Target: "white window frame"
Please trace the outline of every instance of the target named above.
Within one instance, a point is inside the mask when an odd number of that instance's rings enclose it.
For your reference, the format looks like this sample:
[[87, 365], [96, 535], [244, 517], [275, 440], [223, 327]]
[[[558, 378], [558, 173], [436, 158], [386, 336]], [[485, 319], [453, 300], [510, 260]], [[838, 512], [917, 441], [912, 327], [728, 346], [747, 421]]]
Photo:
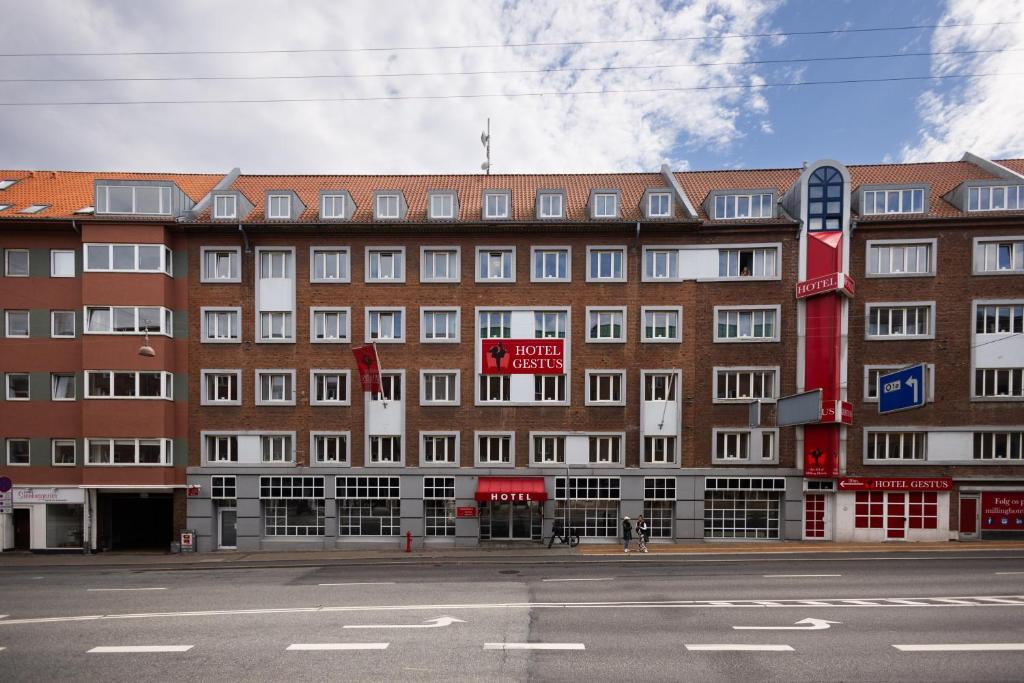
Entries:
[[[267, 195], [266, 202], [266, 216], [268, 220], [290, 220], [292, 216], [292, 210], [291, 206], [292, 200], [292, 195], [285, 193], [272, 193]], [[275, 202], [277, 205], [275, 211]], [[281, 211], [282, 207], [285, 211]]]
[[[241, 369], [201, 369], [200, 374], [200, 405], [207, 406], [240, 406], [242, 403], [243, 389], [243, 374]], [[232, 375], [235, 377], [236, 389], [236, 398], [229, 400], [218, 400], [212, 397], [208, 391], [208, 378], [215, 376], [222, 376], [224, 375]]]
[[[9, 309], [4, 312], [4, 334], [6, 338], [30, 338], [31, 334], [31, 311], [28, 309]], [[25, 334], [12, 334], [11, 327], [11, 320], [13, 315], [19, 316], [24, 313], [25, 325]]]
[[[257, 311], [257, 343], [278, 344], [295, 343], [295, 313], [292, 311]], [[264, 316], [269, 316], [273, 318], [277, 316], [284, 316], [285, 335], [281, 337], [263, 335], [263, 322]]]
[[[508, 245], [502, 246], [498, 245], [496, 246], [477, 246], [475, 250], [476, 258], [474, 270], [475, 281], [478, 283], [515, 283], [517, 272], [517, 260], [516, 247]], [[501, 277], [481, 277], [481, 271], [482, 263], [481, 258], [487, 258], [491, 252], [511, 253], [509, 263], [510, 273], [506, 274]], [[504, 264], [504, 255], [502, 258]]]
[[[75, 373], [63, 372], [51, 372], [50, 377], [51, 395], [50, 397], [52, 401], [73, 401], [77, 400], [77, 382]], [[61, 397], [57, 397], [56, 390], [57, 379], [63, 377], [71, 377], [71, 387], [73, 395], [71, 398]]]
[[[511, 193], [506, 191], [492, 192], [485, 191], [482, 198], [483, 210], [483, 218], [486, 220], [502, 220], [509, 219], [511, 215]], [[489, 198], [501, 198], [494, 208], [497, 209], [492, 213]], [[501, 204], [503, 204], [504, 211], [499, 211]]]
[[[406, 248], [402, 246], [367, 246], [364, 250], [364, 282], [385, 284], [398, 283], [406, 283]], [[393, 261], [397, 260], [392, 269], [395, 277], [384, 278], [380, 276], [380, 257], [384, 254], [391, 254]], [[373, 278], [371, 265], [375, 255], [378, 260], [378, 275]], [[396, 267], [398, 272], [394, 273]]]
[[[865, 403], [878, 403], [879, 399], [877, 389], [874, 397], [869, 397], [869, 377], [872, 370], [886, 371], [892, 372], [907, 366], [904, 364], [872, 364], [874, 365], [863, 365], [863, 387], [862, 392], [863, 396], [862, 401]], [[930, 403], [934, 402], [935, 378], [935, 364], [930, 363], [926, 365], [926, 378], [925, 382], [926, 388], [926, 402]]]
[[[309, 462], [311, 467], [351, 467], [352, 459], [352, 440], [350, 431], [310, 431], [309, 436]], [[318, 438], [339, 438], [345, 443], [345, 456], [344, 460], [331, 461], [327, 460], [323, 461], [318, 461], [317, 444]]]
[[[565, 208], [565, 195], [561, 192], [539, 192], [537, 196], [537, 214], [538, 218], [543, 220], [560, 219], [565, 218], [566, 214]], [[557, 198], [557, 207], [555, 201]]]
[[[458, 344], [461, 340], [461, 307], [437, 306], [422, 306], [420, 309], [420, 343], [427, 344]], [[428, 329], [427, 320], [428, 315], [434, 313], [455, 313], [455, 334], [453, 338], [428, 338], [427, 333]]]
[[[1000, 276], [1024, 274], [1024, 269], [1016, 267], [1017, 254], [1024, 251], [1024, 235], [1014, 235], [1012, 236], [997, 236], [975, 237], [973, 241], [972, 258], [972, 274], [982, 276], [1000, 275]], [[979, 252], [984, 246], [993, 243], [1011, 243], [1011, 269], [997, 269], [991, 270], [985, 269], [983, 256]], [[998, 251], [997, 253], [997, 267], [998, 265]]]
[[[30, 438], [22, 437], [7, 437], [5, 440], [5, 446], [6, 462], [7, 466], [17, 467], [24, 466], [31, 466], [31, 461], [32, 451]], [[17, 463], [11, 461], [11, 444], [16, 443], [25, 442], [28, 450], [27, 454], [29, 462]]]
[[[72, 438], [53, 438], [51, 441], [51, 466], [56, 467], [72, 467], [77, 465], [77, 440]], [[56, 457], [57, 448], [58, 444], [64, 445], [71, 444], [73, 459], [71, 463], [61, 462], [57, 462]]]
[[[309, 282], [320, 284], [345, 284], [351, 282], [351, 274], [352, 268], [350, 247], [346, 246], [311, 246], [309, 249]], [[330, 278], [326, 277], [318, 278], [316, 275], [316, 263], [318, 254], [326, 253], [333, 252], [338, 254], [339, 258], [339, 264], [343, 264], [343, 274], [337, 278]]]
[[[25, 372], [5, 372], [5, 396], [7, 401], [28, 401], [32, 399], [31, 378], [31, 373]], [[12, 391], [11, 378], [24, 376], [26, 379], [28, 391], [28, 395], [22, 398], [12, 396]]]
[[[173, 250], [161, 243], [83, 243], [83, 272], [124, 273], [151, 273], [155, 274], [162, 273], [169, 277], [173, 277]], [[139, 253], [140, 247], [152, 247], [159, 248], [161, 253], [161, 263], [156, 269], [144, 269], [139, 266], [140, 257]], [[114, 262], [113, 251], [115, 247], [133, 247], [133, 260], [134, 266], [130, 268], [114, 268]], [[92, 267], [89, 263], [89, 251], [94, 248], [106, 248], [108, 267], [104, 268]]]
[[[106, 200], [104, 204], [108, 210], [99, 213], [103, 214], [126, 215], [161, 216], [172, 215], [172, 190], [171, 186], [155, 185], [119, 185], [103, 185], [95, 189], [98, 195], [102, 191]], [[138, 189], [159, 189], [159, 210], [154, 213], [137, 211], [138, 203], [136, 193]], [[110, 203], [109, 194], [112, 189], [123, 189], [130, 188], [132, 196], [132, 210], [127, 212], [117, 212], [109, 210]]]
[[[586, 342], [596, 344], [625, 343], [627, 339], [628, 321], [627, 306], [589, 306], [585, 308], [585, 326]], [[604, 314], [618, 314], [620, 316], [620, 336], [605, 338], [592, 336], [592, 332], [594, 327], [591, 323], [591, 314], [599, 315]]]
[[236, 219], [238, 215], [238, 197], [234, 194], [214, 194], [212, 198], [213, 200], [213, 212], [212, 217], [215, 219]]
[[[587, 261], [586, 282], [608, 283], [615, 282], [626, 282], [628, 278], [628, 266], [627, 249], [625, 246], [611, 245], [587, 245], [586, 249]], [[618, 251], [621, 265], [621, 276], [617, 277], [602, 277], [595, 273], [592, 267], [593, 254], [606, 252], [613, 253]]]
[[[780, 341], [781, 315], [781, 305], [725, 305], [723, 306], [715, 306], [713, 310], [713, 322], [714, 343], [776, 343]], [[741, 336], [735, 337], [719, 337], [719, 312], [732, 312], [730, 311], [747, 312], [774, 311], [773, 337], [745, 337]], [[751, 325], [751, 332], [753, 332], [754, 323], [752, 318]]]
[[618, 443], [618, 456], [616, 460], [589, 460], [588, 467], [594, 468], [619, 468], [624, 467], [624, 460], [626, 456], [626, 436], [625, 432], [586, 432], [587, 443], [588, 461], [590, 457], [590, 443], [592, 439], [597, 439], [602, 440], [607, 439]]
[[[309, 402], [310, 406], [351, 406], [353, 389], [350, 369], [313, 368], [309, 370], [309, 386], [308, 390]], [[317, 398], [319, 379], [318, 375], [335, 375], [344, 376], [345, 380], [345, 399], [335, 401], [329, 400], [321, 400]]]
[[[530, 251], [530, 258], [531, 266], [530, 271], [531, 277], [529, 281], [539, 283], [548, 283], [571, 282], [572, 278], [572, 250], [571, 246], [531, 246]], [[563, 254], [565, 259], [565, 277], [547, 277], [543, 276], [543, 264], [538, 262], [538, 258], [548, 253]], [[540, 272], [538, 272], [538, 266], [540, 266]]]
[[[419, 404], [422, 406], [457, 406], [461, 405], [461, 369], [434, 368], [419, 369], [420, 380], [419, 383]], [[448, 401], [428, 400], [426, 394], [428, 375], [436, 375], [454, 375], [454, 395], [453, 400]]]
[[[173, 374], [167, 371], [125, 370], [84, 370], [83, 375], [83, 399], [93, 400], [160, 400], [173, 401]], [[161, 378], [160, 396], [139, 396], [140, 373], [159, 374]], [[114, 374], [135, 374], [135, 395], [129, 396], [114, 396]], [[92, 374], [101, 375], [107, 375], [111, 391], [110, 395], [91, 395], [90, 390], [90, 378]]]
[[[169, 438], [153, 437], [130, 438], [114, 437], [95, 437], [84, 439], [83, 458], [83, 464], [88, 467], [173, 467], [173, 440]], [[129, 463], [114, 463], [114, 442], [133, 441], [135, 448], [135, 462]], [[160, 441], [161, 453], [161, 463], [143, 463], [139, 461], [141, 442], [151, 442]], [[89, 462], [92, 442], [106, 442], [109, 446], [109, 452], [110, 462], [103, 463]]]
[[[11, 248], [4, 249], [5, 273], [5, 277], [29, 277], [31, 273], [31, 254], [29, 249]], [[15, 274], [11, 272], [10, 261], [10, 256], [12, 253], [19, 254], [25, 254], [26, 265], [25, 274]]]
[[[404, 467], [406, 459], [408, 447], [404, 434], [366, 434], [365, 441], [364, 467]], [[391, 448], [392, 454], [390, 460], [372, 460], [373, 441], [376, 440], [397, 440], [399, 451], [399, 456], [396, 460], [393, 455], [394, 447]]]
[[[594, 197], [593, 218], [598, 219], [615, 219], [619, 217], [619, 194], [612, 192], [595, 192]], [[603, 199], [606, 203], [609, 198], [611, 198], [612, 212], [600, 212], [600, 203]]]
[[[584, 388], [584, 405], [589, 406], [622, 406], [626, 405], [627, 379], [627, 371], [624, 369], [601, 369], [585, 369], [584, 373], [585, 377]], [[594, 378], [606, 375], [616, 375], [619, 379], [619, 399], [609, 401], [595, 400], [591, 399], [590, 385]]]
[[[406, 339], [407, 318], [406, 317], [405, 307], [366, 307], [364, 310], [364, 339], [365, 343], [395, 344], [405, 343]], [[371, 337], [371, 319], [374, 314], [389, 313], [396, 313], [400, 313], [400, 336], [396, 338], [389, 338], [381, 337], [375, 338]], [[380, 328], [379, 316], [378, 318], [378, 331]]]
[[[456, 245], [438, 245], [436, 246], [421, 246], [420, 251], [420, 283], [457, 283], [461, 282], [461, 247]], [[448, 260], [454, 252], [454, 273], [448, 277], [444, 278], [429, 275], [427, 266], [428, 260], [431, 254], [441, 253], [445, 254]]]
[[[202, 246], [200, 252], [200, 263], [201, 283], [216, 283], [220, 284], [241, 282], [241, 248], [237, 247], [225, 246], [221, 247], [215, 246]], [[209, 272], [208, 263], [208, 255], [212, 253], [227, 253], [231, 254], [229, 261], [229, 277], [215, 277]]]
[[[639, 464], [641, 468], [654, 468], [675, 466], [679, 461], [682, 438], [680, 434], [650, 434], [644, 433], [640, 435]], [[645, 455], [645, 445], [647, 439], [658, 440], [672, 440], [673, 448], [669, 458], [665, 460], [654, 460], [647, 462]]]
[[[240, 344], [242, 339], [242, 319], [240, 307], [200, 307], [200, 311], [201, 333], [200, 342], [210, 344]], [[209, 338], [210, 326], [206, 316], [211, 313], [215, 314], [228, 313], [233, 315], [237, 334], [233, 337], [227, 338]]]
[[[643, 247], [641, 256], [642, 260], [641, 267], [641, 282], [682, 282], [684, 279], [680, 270], [680, 249], [676, 246], [665, 246], [652, 245]], [[653, 253], [662, 253], [663, 251], [666, 255], [667, 260], [666, 263], [667, 273], [664, 277], [655, 276], [653, 267], [649, 273], [648, 268], [648, 254]], [[675, 275], [671, 274], [674, 268]]]
[[[645, 200], [646, 208], [646, 218], [671, 218], [673, 211], [673, 200], [672, 193], [668, 191], [653, 191], [647, 193]], [[653, 200], [659, 197], [659, 205], [662, 197], [667, 198], [667, 211], [655, 213], [653, 210]]]
[[[699, 278], [699, 281], [739, 282], [762, 281], [781, 281], [782, 248], [780, 243], [768, 243], [766, 244], [748, 244], [722, 245], [718, 247], [717, 252], [719, 263], [719, 273], [717, 277], [711, 278]], [[762, 258], [762, 263], [767, 263], [769, 259], [769, 252], [774, 252], [771, 256], [773, 275], [756, 275], [753, 269], [749, 275], [742, 275], [742, 270], [738, 270], [737, 275], [721, 275], [721, 259], [723, 253], [738, 252], [737, 259], [737, 266], [739, 262], [739, 254], [747, 251], [752, 252], [752, 266], [756, 264], [757, 252], [765, 252]]]
[[[1006, 184], [1001, 183], [989, 185], [977, 185], [966, 188], [966, 210], [970, 213], [980, 213], [996, 211], [1015, 211], [1024, 208], [1024, 183], [1012, 183]], [[996, 207], [992, 198], [996, 190], [1001, 190], [1003, 195], [1002, 206]], [[971, 201], [973, 193], [978, 195], [978, 208], [971, 208]], [[1010, 207], [1010, 194], [1015, 195], [1013, 203], [1017, 206]], [[986, 206], [982, 207], [982, 195], [984, 195]]]
[[[294, 278], [295, 268], [293, 247], [280, 248], [276, 247], [261, 247], [256, 249], [256, 275], [257, 281], [262, 280], [290, 280]], [[264, 276], [263, 261], [265, 256], [268, 260], [269, 274]], [[280, 265], [280, 275], [275, 274], [278, 265]], [[274, 262], [281, 260], [280, 264]]]
[[[161, 306], [146, 306], [88, 305], [83, 307], [83, 334], [125, 336], [143, 336], [146, 332], [140, 327], [139, 313], [141, 308], [157, 308], [160, 312], [159, 329], [148, 334], [173, 337], [173, 311]], [[114, 319], [113, 309], [126, 308], [134, 309], [135, 327], [132, 331], [113, 331]], [[89, 329], [89, 309], [107, 309], [110, 320], [110, 329], [105, 331], [95, 331]]]
[[[935, 277], [937, 270], [937, 238], [925, 238], [923, 239], [899, 239], [867, 240], [865, 246], [865, 278], [872, 278]], [[890, 249], [890, 265], [892, 260], [891, 250], [894, 248], [919, 247], [923, 246], [929, 248], [928, 269], [924, 272], [872, 272], [872, 265], [878, 260], [874, 250]], [[904, 262], [907, 254], [904, 250]]]
[[[378, 220], [400, 220], [402, 211], [402, 205], [401, 193], [385, 192], [374, 195], [374, 218]], [[393, 200], [395, 210], [392, 216], [392, 211], [384, 211]]]
[[[903, 214], [926, 213], [929, 208], [924, 204], [927, 196], [926, 187], [903, 187], [899, 188], [893, 187], [877, 187], [869, 189], [861, 189], [861, 193], [859, 206], [861, 215], [866, 216], [877, 216]], [[895, 211], [890, 211], [888, 199], [890, 194], [895, 194], [897, 199], [898, 207]], [[920, 210], [914, 210], [914, 193], [920, 193]], [[904, 193], [911, 193], [909, 207], [904, 207]], [[872, 194], [872, 210], [867, 210], [867, 194]], [[878, 210], [879, 206], [879, 195], [881, 195], [882, 203], [882, 210]]]
[[[76, 267], [75, 260], [76, 250], [54, 249], [50, 249], [50, 277], [55, 278], [72, 278], [76, 277]], [[57, 255], [70, 255], [71, 259], [71, 270], [70, 274], [59, 274], [57, 271]]]
[[[476, 467], [499, 468], [514, 468], [516, 463], [516, 431], [506, 431], [474, 430], [473, 434], [474, 446], [474, 463]], [[509, 439], [509, 462], [481, 461], [481, 447], [480, 438], [488, 438], [497, 437]]]
[[[318, 306], [309, 308], [310, 322], [309, 332], [310, 336], [309, 342], [312, 344], [347, 344], [351, 342], [351, 336], [352, 316], [350, 307], [328, 307]], [[332, 313], [344, 314], [344, 329], [338, 332], [342, 334], [338, 339], [330, 338], [320, 339], [316, 337], [317, 315], [321, 313], [327, 314]]]
[[[572, 435], [564, 432], [536, 431], [528, 431], [529, 453], [529, 459], [530, 467], [535, 467], [544, 468], [553, 467], [565, 469], [566, 465], [568, 437]], [[540, 455], [537, 449], [537, 439], [546, 440], [551, 439], [553, 444], [557, 444], [560, 439], [562, 460], [539, 460]]]
[[[865, 302], [864, 329], [865, 340], [876, 341], [894, 341], [934, 339], [936, 330], [936, 305], [934, 301], [894, 301], [890, 302]], [[876, 309], [897, 309], [928, 308], [928, 330], [927, 334], [877, 335], [870, 334], [870, 327], [872, 312]]]
[[[997, 367], [973, 368], [971, 382], [971, 400], [975, 402], [1017, 402], [1024, 401], [1024, 367], [1017, 366]], [[985, 373], [993, 373], [993, 380], [998, 387], [998, 373], [1008, 373], [1008, 380], [1012, 385], [1011, 390], [1015, 389], [1020, 393], [998, 394], [979, 394], [977, 376], [978, 372]]]
[[[297, 444], [294, 432], [260, 432], [259, 435], [260, 460], [257, 464], [261, 466], [274, 465], [293, 465], [296, 461], [296, 450]], [[265, 446], [268, 439], [283, 439], [284, 450], [283, 453], [283, 459], [267, 459], [265, 456]]]
[[[296, 383], [296, 370], [280, 368], [274, 369], [260, 368], [254, 370], [254, 376], [255, 380], [254, 389], [255, 406], [292, 406], [296, 405], [296, 397], [298, 390]], [[262, 395], [262, 377], [265, 375], [285, 375], [290, 377], [290, 396], [282, 400], [265, 399]], [[288, 388], [286, 385], [286, 392]]]
[[[975, 428], [968, 430], [971, 435], [972, 447], [971, 457], [968, 463], [980, 465], [990, 464], [997, 465], [1019, 465], [1024, 463], [1024, 457], [1014, 457], [1012, 450], [1013, 444], [1013, 435], [1021, 434], [1024, 441], [1024, 431], [1021, 426], [1012, 425], [998, 428]], [[975, 456], [975, 442], [979, 436], [990, 442], [989, 448], [992, 452], [992, 456], [987, 458]], [[995, 453], [995, 440], [1000, 436], [1006, 436], [1007, 457], [997, 457]], [[1022, 455], [1024, 456], [1024, 443], [1021, 443]], [[984, 450], [984, 442], [981, 446]]]
[[[683, 306], [642, 306], [641, 308], [639, 336], [641, 343], [648, 343], [652, 344], [661, 343], [681, 343], [683, 335]], [[648, 338], [646, 334], [646, 318], [648, 313], [675, 313], [677, 320], [676, 333], [674, 337], [654, 337]]]
[[[457, 431], [419, 431], [419, 463], [420, 467], [448, 467], [459, 468], [461, 459], [461, 432]], [[453, 459], [450, 461], [426, 461], [426, 440], [433, 437], [454, 438], [454, 452], [452, 453]]]
[[[755, 400], [764, 403], [775, 403], [781, 395], [781, 366], [714, 366], [712, 370], [712, 403], [719, 404], [748, 404]], [[722, 375], [734, 373], [774, 373], [773, 381], [774, 397], [770, 398], [750, 397], [719, 398], [719, 385]]]
[[[326, 220], [342, 220], [346, 218], [347, 212], [347, 203], [348, 199], [345, 193], [323, 193], [320, 198], [320, 218]], [[334, 211], [328, 213], [327, 208], [328, 200], [331, 200], [332, 207]], [[341, 212], [337, 213], [338, 203], [340, 199]]]
[[[726, 192], [717, 194], [712, 197], [713, 211], [713, 220], [729, 221], [746, 220], [757, 220], [775, 218], [773, 192], [757, 191], [749, 192]], [[740, 215], [739, 208], [740, 199], [746, 199], [748, 207], [747, 215]], [[767, 196], [768, 215], [763, 215]], [[733, 215], [729, 215], [729, 205], [731, 199]], [[754, 208], [756, 202], [756, 215]]]
[[[428, 218], [434, 220], [450, 220], [455, 219], [456, 196], [454, 192], [446, 191], [433, 191], [428, 193]], [[442, 206], [438, 207], [434, 204], [436, 200], [441, 200]], [[438, 211], [437, 208], [447, 208], [447, 211]], [[444, 205], [446, 200], [447, 206]]]
[[[711, 459], [713, 464], [734, 464], [738, 463], [756, 465], [777, 464], [779, 460], [779, 428], [717, 427], [713, 427], [712, 431], [711, 446]], [[718, 439], [720, 434], [741, 436], [746, 434], [747, 442], [747, 452], [744, 456], [730, 457], [723, 456], [718, 449]], [[772, 453], [766, 458], [763, 453], [763, 438], [765, 434], [771, 435]]]
[[[77, 338], [77, 316], [75, 310], [50, 310], [50, 337], [56, 339]], [[72, 324], [71, 327], [71, 334], [56, 334], [56, 314], [66, 314], [70, 315]]]
[[[929, 430], [918, 427], [899, 426], [891, 427], [864, 427], [862, 433], [862, 464], [867, 465], [919, 465], [928, 463], [928, 452]], [[888, 458], [888, 448], [886, 448], [886, 457], [868, 459], [869, 441], [877, 435], [899, 435], [901, 439], [900, 449], [901, 457], [905, 449], [905, 440], [901, 437], [906, 434], [922, 435], [923, 439], [922, 448], [922, 458], [909, 458], [905, 457], [895, 458]]]

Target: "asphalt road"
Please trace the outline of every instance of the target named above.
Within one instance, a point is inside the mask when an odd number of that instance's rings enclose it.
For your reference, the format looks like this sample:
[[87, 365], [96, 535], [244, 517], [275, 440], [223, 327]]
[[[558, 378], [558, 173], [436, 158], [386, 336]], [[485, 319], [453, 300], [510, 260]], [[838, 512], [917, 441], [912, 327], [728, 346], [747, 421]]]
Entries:
[[[916, 552], [833, 555], [740, 555], [698, 559], [634, 556], [597, 561], [336, 562], [325, 566], [246, 569], [222, 567], [183, 570], [32, 568], [0, 569], [0, 673], [3, 680], [293, 680], [565, 680], [1020, 681], [1024, 676], [1024, 552], [979, 550], [968, 553]], [[156, 652], [118, 651], [139, 647], [164, 649]]]

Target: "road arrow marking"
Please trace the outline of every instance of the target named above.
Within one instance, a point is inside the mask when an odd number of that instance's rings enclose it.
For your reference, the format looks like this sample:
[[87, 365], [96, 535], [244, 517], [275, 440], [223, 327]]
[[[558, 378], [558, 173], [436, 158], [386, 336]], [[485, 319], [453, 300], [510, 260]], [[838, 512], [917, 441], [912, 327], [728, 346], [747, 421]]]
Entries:
[[388, 629], [417, 629], [445, 627], [455, 623], [466, 623], [465, 620], [449, 617], [441, 617], [427, 620], [426, 623], [414, 625], [344, 625], [343, 628], [348, 629], [367, 629], [371, 628]]
[[736, 630], [822, 630], [829, 629], [832, 624], [838, 624], [842, 622], [829, 621], [823, 619], [807, 618], [794, 623], [797, 625], [791, 626], [733, 626], [732, 628]]

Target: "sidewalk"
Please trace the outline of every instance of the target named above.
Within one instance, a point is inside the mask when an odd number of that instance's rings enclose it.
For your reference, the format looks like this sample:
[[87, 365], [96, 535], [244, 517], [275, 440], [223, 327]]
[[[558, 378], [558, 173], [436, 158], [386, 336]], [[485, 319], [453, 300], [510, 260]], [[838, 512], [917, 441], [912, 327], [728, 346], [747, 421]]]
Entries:
[[649, 554], [636, 553], [635, 547], [626, 555], [619, 544], [581, 545], [574, 549], [556, 546], [550, 549], [541, 544], [531, 544], [521, 548], [432, 548], [415, 550], [407, 554], [398, 549], [369, 549], [302, 551], [258, 551], [252, 552], [220, 551], [211, 553], [107, 552], [90, 555], [72, 554], [35, 554], [24, 552], [0, 552], [0, 569], [13, 568], [77, 567], [98, 568], [121, 567], [184, 569], [308, 566], [361, 562], [410, 563], [445, 560], [504, 563], [529, 563], [621, 560], [638, 561], [659, 556], [677, 559], [731, 555], [826, 554], [885, 552], [974, 552], [992, 550], [1024, 550], [1024, 541], [937, 542], [933, 543], [867, 543], [847, 544], [789, 541], [764, 543], [724, 543], [651, 544]]

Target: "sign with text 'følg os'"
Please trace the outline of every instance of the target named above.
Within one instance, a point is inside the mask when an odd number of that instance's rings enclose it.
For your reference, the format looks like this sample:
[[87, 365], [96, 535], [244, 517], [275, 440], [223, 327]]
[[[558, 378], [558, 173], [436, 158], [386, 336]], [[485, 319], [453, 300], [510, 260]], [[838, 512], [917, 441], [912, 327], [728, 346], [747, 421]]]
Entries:
[[564, 354], [564, 339], [553, 338], [549, 339], [481, 339], [481, 373], [487, 375], [527, 374], [532, 375], [560, 375], [565, 373]]

